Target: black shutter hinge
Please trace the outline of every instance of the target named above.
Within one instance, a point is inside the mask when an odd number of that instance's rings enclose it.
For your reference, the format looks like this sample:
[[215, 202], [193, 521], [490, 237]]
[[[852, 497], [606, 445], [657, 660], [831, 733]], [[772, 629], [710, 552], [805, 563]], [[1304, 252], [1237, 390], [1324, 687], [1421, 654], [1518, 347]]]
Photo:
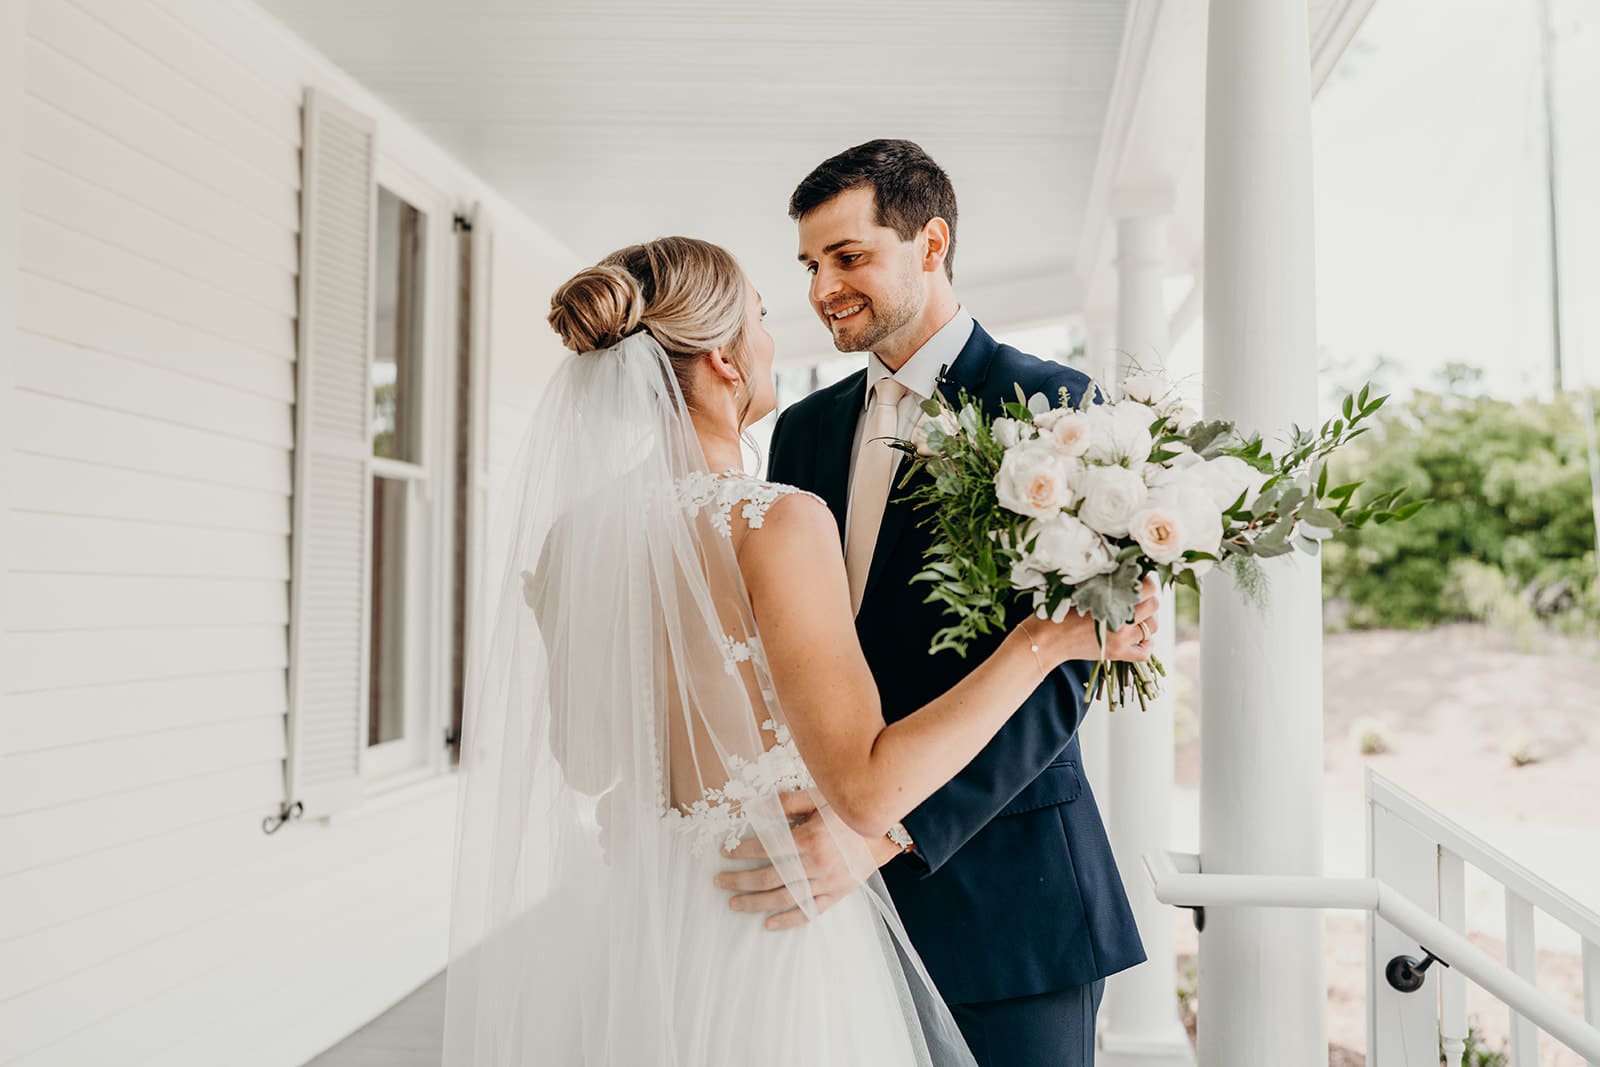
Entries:
[[302, 817], [304, 813], [304, 804], [298, 800], [293, 802], [284, 804], [276, 815], [269, 816], [264, 819], [262, 825], [263, 832], [269, 835], [274, 833], [289, 821]]

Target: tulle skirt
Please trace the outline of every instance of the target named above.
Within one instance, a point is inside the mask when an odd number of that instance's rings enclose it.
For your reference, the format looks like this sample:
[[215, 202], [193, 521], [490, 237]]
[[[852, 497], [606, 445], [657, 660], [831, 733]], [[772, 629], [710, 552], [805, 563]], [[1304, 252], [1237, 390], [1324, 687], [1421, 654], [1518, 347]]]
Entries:
[[729, 909], [730, 894], [712, 884], [716, 871], [750, 864], [729, 860], [696, 844], [694, 834], [670, 830], [668, 897], [675, 935], [676, 1064], [704, 1067], [908, 1067], [916, 1063], [892, 945], [868, 890], [858, 890], [807, 925], [780, 931], [766, 930], [763, 916]]

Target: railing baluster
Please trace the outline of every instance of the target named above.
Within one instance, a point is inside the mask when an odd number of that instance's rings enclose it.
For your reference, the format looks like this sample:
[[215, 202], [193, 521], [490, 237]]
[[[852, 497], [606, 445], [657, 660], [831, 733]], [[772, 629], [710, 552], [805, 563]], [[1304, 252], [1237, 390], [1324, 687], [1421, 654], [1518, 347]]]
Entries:
[[[1421, 959], [1422, 947], [1412, 938], [1376, 915], [1369, 917], [1368, 1031], [1370, 1060], [1378, 1064], [1423, 1064], [1437, 1059], [1439, 1038], [1436, 977], [1442, 969], [1435, 967], [1428, 970], [1423, 989], [1413, 993], [1398, 992], [1384, 978], [1385, 966], [1399, 954]], [[1430, 915], [1437, 915], [1438, 898], [1439, 848], [1425, 834], [1369, 800], [1368, 871]]]
[[[1585, 1020], [1593, 1025], [1600, 1026], [1600, 945], [1585, 938], [1582, 944], [1582, 991]], [[1600, 1067], [1600, 1061], [1588, 1060], [1589, 1067]]]
[[[1507, 887], [1505, 894], [1507, 967], [1531, 983], [1536, 984], [1535, 912], [1531, 903]], [[1539, 1067], [1539, 1031], [1533, 1023], [1512, 1010], [1510, 1016], [1511, 1027], [1510, 1036], [1511, 1067]]]
[[[1440, 1031], [1442, 1049], [1447, 1067], [1461, 1067], [1468, 1028], [1465, 979], [1457, 970], [1449, 969], [1441, 972]], [[1466, 935], [1465, 866], [1462, 858], [1442, 847], [1439, 852], [1438, 882], [1439, 886], [1439, 919], [1453, 930]]]

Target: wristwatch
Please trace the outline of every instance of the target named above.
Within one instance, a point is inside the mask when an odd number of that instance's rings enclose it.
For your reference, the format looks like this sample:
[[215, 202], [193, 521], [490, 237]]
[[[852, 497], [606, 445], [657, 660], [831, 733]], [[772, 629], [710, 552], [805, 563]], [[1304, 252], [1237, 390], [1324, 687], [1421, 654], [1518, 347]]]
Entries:
[[886, 833], [886, 837], [900, 848], [902, 854], [913, 850], [915, 846], [914, 842], [910, 834], [902, 822], [896, 822]]

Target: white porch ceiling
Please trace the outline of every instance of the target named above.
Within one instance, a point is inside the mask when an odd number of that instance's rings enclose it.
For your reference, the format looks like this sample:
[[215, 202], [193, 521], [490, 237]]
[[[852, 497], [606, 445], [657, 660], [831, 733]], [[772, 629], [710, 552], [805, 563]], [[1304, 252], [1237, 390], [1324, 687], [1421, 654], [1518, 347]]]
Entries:
[[845, 147], [877, 136], [906, 137], [920, 142], [952, 174], [961, 204], [956, 276], [965, 302], [991, 324], [1038, 319], [1075, 310], [1078, 252], [1125, 26], [1128, 0], [815, 0], [807, 4], [754, 0], [599, 0], [559, 5], [543, 0], [259, 0], [270, 11], [483, 177], [585, 259], [654, 235], [684, 233], [724, 243], [739, 256], [767, 299], [782, 358], [805, 359], [826, 350], [826, 338], [808, 310], [786, 202], [794, 186], [814, 164]]

